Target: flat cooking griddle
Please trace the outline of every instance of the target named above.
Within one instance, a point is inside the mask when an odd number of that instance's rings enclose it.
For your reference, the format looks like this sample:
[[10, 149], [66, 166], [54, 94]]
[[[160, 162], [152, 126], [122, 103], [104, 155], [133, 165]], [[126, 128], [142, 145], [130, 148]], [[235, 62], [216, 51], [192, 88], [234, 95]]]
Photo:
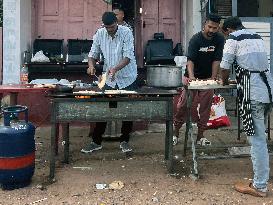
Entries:
[[[134, 91], [120, 90], [106, 90], [103, 92], [96, 89], [83, 90], [81, 91], [79, 90], [72, 93], [51, 93], [50, 96], [53, 97], [70, 97], [81, 96], [100, 97], [123, 97], [130, 96], [134, 97], [141, 96], [171, 96], [176, 95], [179, 93], [175, 90], [166, 90], [153, 88], [147, 87], [143, 87]], [[91, 92], [86, 92], [89, 91]]]

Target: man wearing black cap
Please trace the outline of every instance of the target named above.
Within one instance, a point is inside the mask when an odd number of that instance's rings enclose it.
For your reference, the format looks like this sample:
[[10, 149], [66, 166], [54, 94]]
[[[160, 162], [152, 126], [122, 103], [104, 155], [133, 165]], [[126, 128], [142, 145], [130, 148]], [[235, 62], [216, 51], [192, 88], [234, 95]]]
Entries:
[[[137, 87], [136, 81], [137, 75], [137, 67], [134, 52], [134, 41], [132, 33], [128, 27], [122, 26], [117, 24], [117, 18], [114, 12], [105, 12], [102, 17], [102, 20], [104, 27], [97, 30], [97, 31], [93, 38], [93, 43], [89, 55], [87, 74], [94, 75], [96, 70], [95, 65], [96, 61], [99, 57], [100, 53], [102, 53], [104, 57], [104, 66], [103, 70], [106, 71], [106, 82], [105, 89], [118, 89], [135, 90]], [[93, 141], [80, 151], [84, 153], [90, 153], [96, 150], [102, 149], [102, 136], [104, 133], [106, 128], [107, 122], [97, 122], [92, 137]], [[130, 152], [132, 150], [128, 143], [129, 141], [129, 136], [132, 130], [133, 122], [130, 121], [122, 122], [120, 142], [120, 147], [123, 152]]]

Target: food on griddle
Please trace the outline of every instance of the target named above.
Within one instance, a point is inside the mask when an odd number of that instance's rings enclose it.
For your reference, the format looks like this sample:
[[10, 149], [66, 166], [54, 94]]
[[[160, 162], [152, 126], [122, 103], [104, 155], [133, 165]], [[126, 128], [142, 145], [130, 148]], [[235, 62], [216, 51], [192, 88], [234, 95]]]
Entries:
[[77, 94], [93, 94], [100, 93], [102, 92], [98, 92], [91, 90], [84, 90], [82, 91], [77, 91], [72, 93]]
[[54, 88], [57, 86], [54, 84], [36, 84], [32, 87], [37, 88]]
[[[105, 92], [104, 93], [108, 95], [119, 94], [134, 94], [138, 93], [136, 91], [124, 90], [105, 90]], [[102, 92], [100, 92], [92, 90], [83, 90], [81, 91], [76, 91], [72, 93], [75, 94], [95, 94], [93, 95], [98, 94], [102, 94]]]
[[133, 94], [138, 93], [136, 91], [124, 90], [105, 90], [105, 94]]
[[105, 85], [106, 81], [106, 74], [105, 73], [103, 74], [102, 75], [100, 82], [99, 81], [98, 86], [101, 90]]
[[194, 80], [196, 81], [191, 81], [190, 84], [190, 86], [196, 86], [211, 85], [218, 85], [218, 82], [215, 80]]

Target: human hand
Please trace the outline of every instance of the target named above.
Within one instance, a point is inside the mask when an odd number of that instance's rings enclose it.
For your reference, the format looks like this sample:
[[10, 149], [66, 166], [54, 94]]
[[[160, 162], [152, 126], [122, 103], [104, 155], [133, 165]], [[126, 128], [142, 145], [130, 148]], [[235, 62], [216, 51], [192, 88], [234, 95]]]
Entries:
[[110, 80], [113, 81], [115, 80], [115, 75], [117, 71], [117, 69], [115, 68], [110, 68], [108, 71], [108, 75]]
[[220, 85], [226, 86], [224, 85], [229, 85], [229, 84], [228, 80], [224, 81], [223, 79], [220, 79]]
[[184, 85], [188, 86], [192, 80], [193, 81], [197, 79], [194, 77], [185, 77], [185, 75], [182, 79], [182, 81], [183, 85]]
[[96, 69], [94, 67], [90, 67], [90, 65], [87, 70], [87, 74], [91, 75], [95, 75]]

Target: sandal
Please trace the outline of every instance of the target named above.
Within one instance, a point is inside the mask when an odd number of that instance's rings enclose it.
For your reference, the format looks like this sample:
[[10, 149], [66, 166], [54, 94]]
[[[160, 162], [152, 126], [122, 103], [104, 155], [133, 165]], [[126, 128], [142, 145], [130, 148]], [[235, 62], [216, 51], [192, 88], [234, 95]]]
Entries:
[[177, 145], [179, 140], [180, 139], [176, 136], [173, 136], [173, 146]]
[[210, 146], [211, 144], [211, 143], [208, 139], [203, 137], [204, 138], [200, 138], [202, 139], [196, 141], [196, 145], [203, 146]]

